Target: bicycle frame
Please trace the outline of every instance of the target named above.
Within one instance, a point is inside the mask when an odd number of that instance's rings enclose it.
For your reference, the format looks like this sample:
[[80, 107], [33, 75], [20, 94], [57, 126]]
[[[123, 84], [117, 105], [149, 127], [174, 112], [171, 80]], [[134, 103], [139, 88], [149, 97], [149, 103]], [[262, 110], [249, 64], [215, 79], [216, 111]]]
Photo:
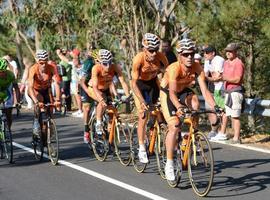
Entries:
[[[192, 117], [187, 117], [189, 118], [185, 118], [183, 123], [186, 124], [188, 124], [189, 128], [189, 132], [187, 140], [187, 142], [183, 155], [182, 163], [183, 167], [183, 169], [187, 169], [188, 163], [188, 159], [189, 149], [192, 142], [193, 146], [193, 149], [195, 153], [196, 151], [196, 146], [194, 144], [194, 130], [193, 126]], [[196, 159], [196, 156], [193, 157]], [[192, 140], [193, 142], [190, 141]], [[196, 163], [196, 160], [195, 161]]]
[[112, 144], [113, 144], [115, 131], [116, 122], [118, 119], [118, 113], [116, 108], [110, 105], [110, 106], [107, 107], [107, 112], [109, 115], [109, 120], [113, 120], [110, 122], [109, 121], [108, 128], [110, 127], [110, 130], [108, 130], [109, 132], [109, 143]]
[[152, 155], [153, 154], [155, 150], [155, 144], [157, 135], [158, 137], [157, 133], [159, 133], [160, 129], [159, 124], [157, 118], [158, 116], [161, 112], [159, 108], [157, 107], [155, 107], [153, 111], [150, 112], [150, 115], [154, 117], [155, 122], [152, 130], [152, 127], [151, 127], [149, 135], [149, 145], [148, 150], [150, 155]]

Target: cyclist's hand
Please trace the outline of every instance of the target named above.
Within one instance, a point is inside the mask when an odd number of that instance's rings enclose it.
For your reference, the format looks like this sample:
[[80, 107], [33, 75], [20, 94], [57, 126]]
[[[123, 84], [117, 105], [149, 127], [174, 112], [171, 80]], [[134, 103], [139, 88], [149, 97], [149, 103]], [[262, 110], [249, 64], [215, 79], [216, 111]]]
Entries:
[[122, 97], [121, 95], [121, 100], [122, 102], [126, 102], [128, 98], [127, 96], [123, 95]]
[[56, 108], [57, 111], [60, 111], [61, 109], [61, 102], [59, 101], [55, 101], [54, 104]]
[[103, 107], [107, 107], [107, 105], [104, 99], [101, 101], [100, 102], [102, 106]]
[[42, 102], [37, 102], [36, 104], [39, 108], [43, 108], [44, 107], [44, 103]]
[[15, 106], [16, 108], [21, 109], [21, 103], [17, 103]]
[[176, 115], [179, 117], [183, 115], [186, 111], [186, 108], [184, 107], [179, 107], [176, 112]]
[[147, 111], [148, 109], [148, 107], [146, 103], [145, 102], [141, 102], [141, 107], [143, 111]]
[[216, 105], [214, 108], [215, 111], [218, 116], [221, 116], [224, 112], [224, 110], [218, 106]]

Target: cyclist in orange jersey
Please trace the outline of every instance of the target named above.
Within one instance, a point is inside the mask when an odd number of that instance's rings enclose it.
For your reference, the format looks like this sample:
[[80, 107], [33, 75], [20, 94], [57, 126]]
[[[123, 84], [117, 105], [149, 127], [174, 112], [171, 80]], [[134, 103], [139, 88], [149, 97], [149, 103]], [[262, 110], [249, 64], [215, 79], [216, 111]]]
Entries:
[[88, 95], [96, 101], [98, 102], [96, 113], [96, 119], [97, 117], [96, 126], [96, 130], [98, 135], [101, 135], [102, 133], [103, 126], [102, 121], [102, 116], [106, 108], [107, 104], [107, 103], [110, 99], [112, 95], [111, 94], [110, 88], [112, 87], [113, 83], [113, 76], [117, 76], [124, 90], [126, 96], [130, 95], [129, 94], [128, 86], [124, 79], [121, 69], [116, 65], [112, 63], [113, 56], [112, 56], [111, 52], [105, 49], [100, 49], [98, 53], [98, 63], [96, 63], [92, 69], [92, 71], [89, 90], [88, 91]]
[[135, 104], [139, 114], [138, 127], [137, 134], [138, 132], [139, 146], [139, 151], [138, 155], [140, 162], [144, 163], [148, 163], [148, 159], [147, 156], [144, 142], [145, 134], [145, 128], [148, 116], [146, 118], [145, 113], [148, 109], [148, 104], [154, 104], [157, 102], [159, 95], [159, 82], [157, 77], [159, 73], [164, 72], [165, 68], [169, 65], [166, 57], [162, 52], [158, 52], [160, 44], [160, 39], [155, 35], [150, 33], [146, 33], [143, 38], [142, 44], [143, 46], [143, 51], [138, 53], [133, 59], [132, 74], [132, 87], [134, 95]]
[[[167, 163], [166, 161], [165, 172], [166, 178], [171, 181], [175, 180], [173, 161], [173, 155], [175, 148], [176, 137], [180, 129], [179, 124], [179, 120], [178, 116], [182, 114], [182, 108], [187, 106], [189, 108], [193, 110], [198, 110], [200, 106], [198, 96], [190, 89], [195, 83], [195, 79], [197, 79], [203, 96], [208, 104], [214, 109], [216, 104], [212, 95], [207, 88], [205, 81], [205, 75], [202, 66], [194, 61], [195, 48], [195, 44], [192, 40], [185, 38], [177, 43], [176, 49], [178, 53], [178, 61], [173, 63], [167, 68], [161, 83], [160, 101], [164, 117], [168, 125], [169, 132], [166, 137]], [[195, 127], [198, 123], [198, 119], [194, 119]]]
[[[51, 84], [54, 76], [56, 83], [59, 83], [61, 79], [59, 75], [58, 74], [56, 67], [48, 63], [48, 55], [47, 51], [43, 50], [38, 50], [36, 54], [37, 63], [33, 65], [30, 69], [28, 80], [29, 82], [29, 95], [32, 99], [35, 105], [38, 106], [38, 103], [54, 103], [53, 95], [52, 94]], [[60, 105], [60, 93], [56, 94], [55, 104], [58, 106]], [[35, 111], [35, 116], [37, 116], [36, 113]]]

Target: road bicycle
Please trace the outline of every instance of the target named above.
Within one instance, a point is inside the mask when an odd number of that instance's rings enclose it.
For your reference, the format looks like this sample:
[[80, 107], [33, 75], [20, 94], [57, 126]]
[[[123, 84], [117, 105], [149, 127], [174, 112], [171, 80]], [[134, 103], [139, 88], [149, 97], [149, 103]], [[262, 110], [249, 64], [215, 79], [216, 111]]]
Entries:
[[[213, 181], [214, 175], [214, 158], [212, 148], [207, 136], [197, 129], [194, 128], [194, 124], [193, 117], [208, 113], [212, 113], [217, 114], [219, 121], [213, 125], [217, 126], [220, 121], [220, 114], [214, 111], [210, 110], [204, 110], [194, 111], [196, 110], [183, 109], [183, 114], [180, 118], [180, 123], [181, 129], [185, 126], [187, 126], [189, 132], [182, 137], [180, 131], [177, 138], [176, 148], [174, 155], [175, 181], [166, 180], [171, 187], [175, 187], [179, 184], [183, 170], [188, 170], [188, 174], [191, 185], [194, 191], [197, 195], [202, 197], [207, 195], [211, 189]], [[165, 178], [165, 174], [164, 170], [166, 162], [166, 144], [165, 146], [166, 135], [163, 139], [163, 145], [161, 148], [161, 160], [159, 168], [164, 179]]]
[[118, 112], [118, 109], [121, 104], [128, 102], [129, 97], [125, 100], [114, 100], [109, 102], [104, 115], [103, 116], [103, 124], [104, 124], [102, 133], [100, 136], [96, 131], [96, 119], [95, 115], [91, 117], [89, 124], [91, 140], [91, 145], [95, 156], [97, 160], [101, 161], [105, 161], [109, 152], [114, 152], [117, 156], [121, 164], [125, 166], [129, 165], [131, 161], [130, 148], [129, 142], [130, 140], [130, 129], [127, 122], [121, 118]]
[[[162, 115], [159, 104], [156, 105], [153, 105], [149, 106], [150, 114], [150, 120], [148, 121], [145, 141], [148, 159], [153, 155], [155, 154], [158, 167], [160, 164], [160, 155], [163, 140], [160, 138], [163, 138], [167, 131], [167, 127], [163, 119], [162, 121], [159, 116], [163, 116]], [[148, 163], [141, 163], [139, 160], [138, 156], [139, 148], [139, 144], [137, 132], [138, 122], [135, 122], [131, 130], [131, 141], [130, 139], [131, 152], [132, 160], [134, 168], [137, 172], [141, 173], [145, 170]], [[163, 171], [159, 171], [160, 174]]]
[[[33, 131], [32, 138], [32, 144], [34, 151], [35, 157], [36, 159], [41, 161], [43, 159], [44, 149], [46, 146], [48, 152], [49, 158], [52, 164], [55, 165], [58, 163], [59, 155], [59, 141], [58, 134], [55, 122], [52, 118], [51, 115], [51, 108], [55, 107], [55, 104], [51, 104], [47, 103], [49, 104], [42, 104], [36, 107], [38, 115], [38, 121], [40, 126], [40, 130], [42, 130], [38, 134]], [[35, 118], [33, 122], [34, 124], [35, 122]]]
[[11, 163], [13, 162], [13, 143], [11, 130], [8, 128], [7, 119], [6, 115], [4, 110], [6, 109], [3, 103], [3, 107], [0, 108], [0, 145], [1, 155], [1, 159], [6, 158], [10, 164]]

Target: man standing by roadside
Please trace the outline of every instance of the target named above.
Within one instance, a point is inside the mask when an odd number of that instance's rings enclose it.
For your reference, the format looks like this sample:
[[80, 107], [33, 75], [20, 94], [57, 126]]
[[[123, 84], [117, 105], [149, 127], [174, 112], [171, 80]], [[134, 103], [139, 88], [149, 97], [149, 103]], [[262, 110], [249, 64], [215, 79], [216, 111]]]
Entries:
[[169, 64], [173, 63], [177, 61], [177, 58], [172, 49], [171, 45], [171, 41], [169, 40], [163, 40], [162, 43], [162, 51], [165, 55], [169, 63]]
[[[219, 107], [224, 109], [225, 107], [224, 102], [224, 98], [222, 94], [223, 81], [221, 80], [221, 76], [223, 72], [224, 58], [218, 55], [216, 55], [216, 50], [213, 46], [209, 46], [204, 49], [204, 56], [205, 60], [204, 67], [205, 76], [208, 81], [208, 82], [212, 82], [214, 86], [214, 90], [213, 95], [216, 103]], [[223, 115], [220, 129], [221, 130], [217, 130], [217, 127], [211, 127], [211, 131], [208, 136], [213, 141], [227, 140], [227, 138], [225, 134], [226, 129], [227, 119], [226, 115]], [[215, 114], [209, 114], [209, 119], [212, 125], [217, 119]]]
[[225, 49], [227, 59], [224, 64], [224, 69], [222, 77], [222, 80], [225, 81], [225, 86], [224, 84], [226, 94], [225, 97], [225, 106], [226, 116], [231, 116], [233, 131], [234, 129], [234, 136], [230, 141], [229, 139], [228, 143], [233, 144], [239, 144], [241, 143], [240, 138], [240, 129], [241, 127], [240, 118], [242, 107], [242, 103], [244, 99], [243, 92], [244, 94], [244, 89], [242, 85], [243, 83], [244, 70], [244, 66], [243, 62], [239, 59], [237, 55], [237, 51], [239, 48], [238, 44], [234, 43], [229, 43]]

